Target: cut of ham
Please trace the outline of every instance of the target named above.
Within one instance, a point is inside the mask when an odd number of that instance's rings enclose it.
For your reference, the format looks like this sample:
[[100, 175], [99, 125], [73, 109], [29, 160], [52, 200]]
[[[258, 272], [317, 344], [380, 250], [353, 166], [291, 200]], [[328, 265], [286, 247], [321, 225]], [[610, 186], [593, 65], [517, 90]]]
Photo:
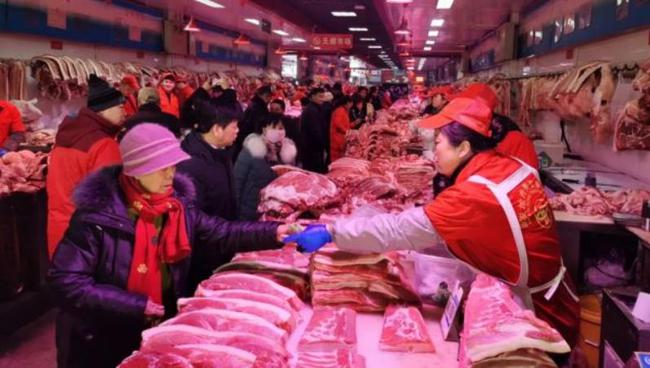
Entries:
[[192, 326], [182, 325], [170, 325], [168, 326], [159, 326], [143, 331], [141, 349], [142, 352], [154, 352], [165, 353], [169, 352], [181, 355], [184, 355], [180, 346], [191, 344], [203, 344], [222, 345], [243, 350], [261, 359], [272, 361], [286, 361], [288, 356], [286, 349], [278, 342], [264, 336], [248, 333], [224, 331], [210, 331]]
[[200, 284], [205, 289], [214, 290], [244, 289], [274, 295], [288, 302], [295, 308], [302, 308], [304, 304], [296, 294], [295, 292], [268, 279], [260, 276], [234, 272], [222, 273], [214, 275]]
[[330, 349], [319, 351], [306, 351], [298, 353], [298, 358], [296, 368], [365, 368], [365, 362], [364, 357], [356, 353], [355, 349], [347, 348], [339, 348], [337, 349]]
[[241, 289], [215, 290], [204, 289], [199, 285], [194, 296], [200, 297], [219, 298], [233, 298], [249, 300], [274, 305], [290, 312], [298, 312], [298, 310], [293, 307], [286, 301], [274, 295], [262, 293]]
[[222, 309], [250, 313], [258, 316], [289, 332], [293, 331], [297, 323], [292, 312], [271, 304], [243, 299], [233, 298], [182, 298], [178, 300], [178, 308], [180, 313], [199, 310], [207, 308]]
[[515, 302], [509, 289], [505, 284], [490, 276], [483, 274], [479, 274], [472, 286], [466, 303], [463, 335], [467, 358], [473, 363], [491, 357], [525, 348], [533, 348], [552, 353], [566, 353], [570, 351], [569, 346], [559, 333], [543, 321], [535, 317], [532, 311], [524, 310]]
[[357, 341], [356, 334], [356, 312], [348, 308], [316, 308], [310, 321], [306, 328], [305, 332], [301, 338], [298, 345], [299, 350], [310, 350], [314, 348], [333, 349], [343, 347], [351, 347], [355, 346]]
[[222, 309], [205, 308], [198, 310], [179, 314], [178, 316], [164, 322], [161, 326], [178, 325], [185, 325], [192, 326], [212, 331], [222, 331], [243, 332], [265, 336], [278, 341], [285, 343], [288, 338], [287, 332], [263, 318], [253, 314]]
[[381, 350], [390, 351], [413, 352], [436, 352], [431, 339], [426, 327], [423, 317], [418, 309], [414, 307], [406, 307], [391, 305], [386, 309], [381, 337], [379, 345]]

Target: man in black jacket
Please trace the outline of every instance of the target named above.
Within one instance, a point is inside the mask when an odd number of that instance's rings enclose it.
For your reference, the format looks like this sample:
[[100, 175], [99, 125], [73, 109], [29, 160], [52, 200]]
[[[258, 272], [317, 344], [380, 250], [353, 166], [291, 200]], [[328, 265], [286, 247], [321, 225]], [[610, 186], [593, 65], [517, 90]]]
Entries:
[[301, 118], [301, 129], [303, 145], [302, 152], [302, 160], [304, 169], [320, 173], [325, 173], [327, 169], [325, 158], [325, 150], [327, 146], [327, 137], [329, 133], [326, 129], [329, 125], [326, 119], [326, 112], [323, 111], [322, 107], [324, 96], [324, 90], [321, 88], [315, 88], [310, 91], [309, 96], [310, 102], [303, 111]]
[[[196, 191], [196, 203], [203, 212], [211, 216], [217, 216], [230, 221], [236, 220], [238, 216], [237, 212], [236, 191], [234, 180], [232, 157], [232, 146], [238, 134], [238, 118], [231, 109], [216, 108], [207, 101], [197, 103], [195, 111], [198, 123], [195, 129], [182, 141], [181, 148], [192, 157], [176, 166], [177, 170], [189, 176], [193, 181]], [[199, 262], [191, 267], [192, 272], [188, 277], [191, 287], [196, 287], [200, 281], [209, 277], [214, 270]], [[229, 262], [234, 254], [223, 252], [219, 255], [221, 264]], [[195, 259], [202, 259], [198, 255]]]
[[270, 86], [264, 86], [257, 89], [256, 93], [246, 110], [243, 117], [240, 122], [239, 127], [240, 132], [234, 146], [233, 159], [235, 161], [242, 148], [244, 139], [250, 134], [255, 131], [255, 127], [260, 125], [268, 117], [269, 111], [267, 107], [272, 98], [272, 90]]
[[197, 123], [197, 114], [196, 112], [198, 105], [204, 102], [208, 102], [217, 107], [217, 101], [224, 94], [224, 89], [218, 84], [211, 87], [209, 79], [204, 85], [196, 89], [194, 92], [181, 107], [180, 112], [180, 122], [183, 129], [193, 129]]
[[124, 134], [135, 126], [142, 123], [156, 123], [170, 130], [176, 137], [180, 137], [181, 135], [179, 120], [173, 115], [162, 111], [160, 107], [160, 98], [158, 92], [155, 88], [147, 87], [141, 89], [138, 94], [138, 103], [139, 109], [135, 114], [125, 121], [125, 130]]

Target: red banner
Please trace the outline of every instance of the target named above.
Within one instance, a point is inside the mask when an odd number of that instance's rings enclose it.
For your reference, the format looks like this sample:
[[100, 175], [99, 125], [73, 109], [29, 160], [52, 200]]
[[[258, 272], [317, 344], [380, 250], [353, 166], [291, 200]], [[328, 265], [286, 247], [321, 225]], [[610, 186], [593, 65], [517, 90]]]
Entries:
[[312, 34], [311, 45], [319, 47], [322, 49], [352, 49], [353, 45], [353, 38], [352, 34]]

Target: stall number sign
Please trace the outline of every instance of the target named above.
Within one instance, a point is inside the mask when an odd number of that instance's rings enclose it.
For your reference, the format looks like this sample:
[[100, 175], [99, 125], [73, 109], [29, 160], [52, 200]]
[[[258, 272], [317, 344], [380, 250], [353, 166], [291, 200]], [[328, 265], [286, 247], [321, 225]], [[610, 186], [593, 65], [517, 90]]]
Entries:
[[353, 40], [351, 34], [312, 34], [312, 46], [317, 46], [323, 49], [351, 49], [353, 46]]
[[636, 354], [639, 364], [640, 368], [650, 368], [650, 352], [638, 352], [634, 353]]
[[463, 298], [464, 291], [457, 280], [453, 292], [448, 301], [443, 315], [441, 321], [442, 336], [448, 341], [459, 341], [459, 321], [458, 323], [461, 302]]

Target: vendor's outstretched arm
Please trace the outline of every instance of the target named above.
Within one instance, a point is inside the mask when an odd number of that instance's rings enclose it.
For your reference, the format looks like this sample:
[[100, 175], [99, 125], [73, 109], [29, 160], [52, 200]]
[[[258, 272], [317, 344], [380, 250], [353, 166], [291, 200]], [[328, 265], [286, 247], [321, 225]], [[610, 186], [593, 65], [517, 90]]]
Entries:
[[364, 218], [350, 218], [337, 221], [331, 228], [333, 239], [339, 249], [356, 253], [364, 253], [383, 252], [393, 250], [421, 250], [438, 245], [439, 237], [424, 211], [423, 207], [417, 207], [405, 211], [399, 214], [385, 214]]

